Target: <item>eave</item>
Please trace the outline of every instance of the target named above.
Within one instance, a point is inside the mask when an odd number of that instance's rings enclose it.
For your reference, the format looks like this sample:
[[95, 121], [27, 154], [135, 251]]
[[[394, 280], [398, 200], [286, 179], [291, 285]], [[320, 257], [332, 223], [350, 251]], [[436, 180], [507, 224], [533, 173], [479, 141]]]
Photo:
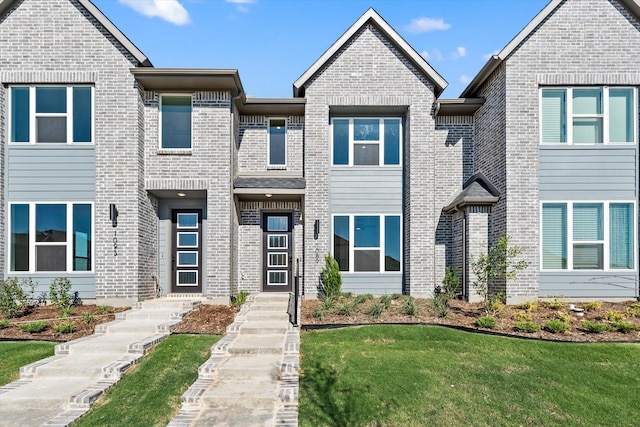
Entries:
[[235, 69], [194, 69], [162, 68], [133, 68], [130, 71], [138, 82], [147, 90], [162, 92], [191, 92], [199, 90], [211, 90], [230, 91], [234, 97], [240, 95], [244, 95], [244, 90], [241, 83], [238, 71]]

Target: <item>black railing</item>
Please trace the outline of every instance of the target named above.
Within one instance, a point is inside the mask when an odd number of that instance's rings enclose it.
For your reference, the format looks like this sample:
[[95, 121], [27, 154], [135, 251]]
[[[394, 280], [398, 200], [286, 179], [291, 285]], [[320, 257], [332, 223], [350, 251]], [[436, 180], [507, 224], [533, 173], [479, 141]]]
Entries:
[[294, 279], [294, 294], [293, 315], [292, 324], [297, 327], [299, 324], [298, 320], [299, 315], [298, 311], [300, 295], [300, 268], [299, 259], [296, 259], [296, 273]]

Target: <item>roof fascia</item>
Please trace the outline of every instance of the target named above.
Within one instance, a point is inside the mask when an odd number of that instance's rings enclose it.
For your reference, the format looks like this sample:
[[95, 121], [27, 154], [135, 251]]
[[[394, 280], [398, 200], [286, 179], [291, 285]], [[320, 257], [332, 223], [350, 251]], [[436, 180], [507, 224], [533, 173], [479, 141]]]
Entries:
[[269, 116], [282, 115], [303, 116], [305, 112], [306, 99], [302, 98], [246, 98], [243, 103], [239, 106], [239, 110], [242, 114], [255, 115], [264, 115]]
[[473, 116], [478, 109], [484, 104], [486, 98], [480, 97], [482, 98], [467, 98], [445, 99], [436, 100], [435, 116]]
[[237, 69], [208, 69], [176, 68], [156, 68], [148, 67], [146, 68], [132, 68], [130, 71], [146, 90], [163, 91], [197, 90], [200, 89], [216, 89], [231, 90], [233, 96], [244, 96], [245, 93]]

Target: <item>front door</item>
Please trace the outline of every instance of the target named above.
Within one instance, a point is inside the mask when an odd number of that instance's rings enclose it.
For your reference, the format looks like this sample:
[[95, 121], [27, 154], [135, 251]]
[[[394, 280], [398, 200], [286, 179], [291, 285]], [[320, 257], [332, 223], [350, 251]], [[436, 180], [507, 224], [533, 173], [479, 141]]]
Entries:
[[172, 293], [202, 293], [202, 210], [196, 209], [177, 209], [172, 211]]
[[290, 292], [292, 288], [292, 215], [289, 213], [265, 213], [263, 216], [263, 248], [264, 256], [263, 263], [264, 267], [263, 292]]

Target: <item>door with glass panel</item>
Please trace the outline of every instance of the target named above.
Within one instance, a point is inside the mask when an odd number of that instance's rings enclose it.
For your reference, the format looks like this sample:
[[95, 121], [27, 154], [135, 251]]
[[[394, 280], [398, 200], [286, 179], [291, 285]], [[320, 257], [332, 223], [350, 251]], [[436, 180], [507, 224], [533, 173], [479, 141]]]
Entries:
[[264, 255], [263, 264], [264, 268], [263, 287], [263, 292], [290, 292], [292, 288], [292, 215], [289, 213], [265, 213], [263, 216], [263, 248]]
[[198, 293], [202, 292], [202, 210], [192, 209], [172, 210], [172, 287], [171, 292], [176, 293], [188, 293], [193, 292]]

